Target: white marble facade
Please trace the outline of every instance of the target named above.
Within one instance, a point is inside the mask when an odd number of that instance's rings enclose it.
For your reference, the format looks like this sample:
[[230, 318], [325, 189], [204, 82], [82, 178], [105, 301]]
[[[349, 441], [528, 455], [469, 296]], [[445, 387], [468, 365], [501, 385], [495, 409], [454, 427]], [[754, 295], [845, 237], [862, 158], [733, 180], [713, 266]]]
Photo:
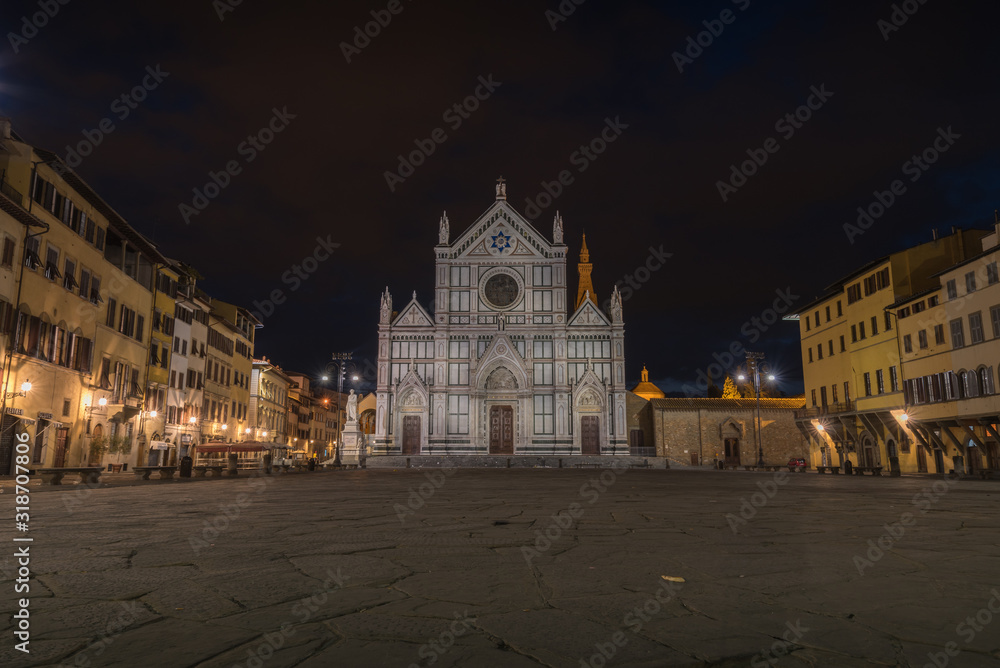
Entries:
[[377, 407], [373, 455], [537, 455], [628, 454], [625, 402], [624, 334], [619, 293], [613, 291], [611, 314], [605, 314], [589, 299], [571, 313], [567, 248], [563, 241], [563, 222], [557, 213], [551, 243], [506, 202], [505, 184], [500, 183], [495, 203], [452, 242], [447, 214], [441, 218], [435, 255], [434, 298], [430, 310], [418, 301], [416, 293], [396, 314], [388, 288], [383, 294], [379, 322]]

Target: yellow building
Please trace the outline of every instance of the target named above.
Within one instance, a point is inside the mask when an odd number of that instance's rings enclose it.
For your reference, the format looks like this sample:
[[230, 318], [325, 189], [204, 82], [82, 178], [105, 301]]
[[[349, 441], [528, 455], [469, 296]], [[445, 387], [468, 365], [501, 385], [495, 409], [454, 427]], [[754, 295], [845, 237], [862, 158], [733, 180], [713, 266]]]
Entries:
[[179, 272], [172, 265], [168, 265], [157, 266], [153, 292], [153, 310], [150, 320], [150, 335], [144, 410], [140, 418], [140, 444], [147, 448], [146, 460], [149, 465], [163, 465], [176, 463], [177, 453], [175, 445], [165, 441], [167, 422], [167, 398], [170, 389], [183, 390], [185, 382], [185, 374], [171, 367], [171, 356], [174, 349], [179, 356], [182, 351], [180, 338], [174, 336]]
[[[1, 164], [3, 209], [24, 212], [4, 217], [5, 242], [2, 259], [18, 285], [9, 302], [18, 314], [7, 337], [4, 365], [4, 433], [8, 433], [15, 420], [21, 420], [33, 438], [32, 463], [35, 467], [114, 462], [135, 463], [141, 455], [136, 446], [136, 416], [140, 410], [146, 378], [148, 318], [152, 311], [153, 267], [166, 259], [53, 153], [24, 143], [5, 121], [0, 121]], [[123, 445], [113, 456], [89, 447], [96, 435], [98, 444], [113, 436], [113, 445]], [[44, 225], [25, 236], [25, 225], [35, 218]], [[11, 276], [4, 277], [8, 291]], [[6, 396], [21, 391], [24, 396]]]
[[289, 389], [294, 381], [278, 366], [265, 357], [253, 361], [253, 369], [251, 379], [250, 415], [252, 440], [286, 445], [290, 444], [287, 420], [288, 416], [288, 403]]
[[894, 305], [899, 323], [898, 332], [902, 354], [903, 384], [906, 408], [906, 424], [919, 446], [906, 453], [914, 470], [941, 472], [952, 470], [969, 473], [1000, 470], [1000, 397], [996, 393], [996, 362], [1000, 357], [1000, 276], [998, 272], [1000, 227], [999, 223], [995, 232], [982, 240], [983, 252], [949, 268], [936, 276], [939, 284]]
[[810, 441], [812, 465], [839, 466], [849, 459], [856, 466], [894, 467], [898, 457], [899, 471], [918, 471], [916, 456], [909, 456], [912, 437], [902, 425], [905, 409], [896, 322], [895, 305], [938, 284], [935, 274], [977, 253], [985, 232], [978, 230], [955, 230], [949, 235], [876, 260], [830, 286], [826, 295], [803, 307], [798, 314], [807, 405], [795, 415], [797, 424]]
[[247, 309], [218, 300], [213, 299], [210, 317], [210, 330], [225, 331], [228, 339], [232, 341], [231, 351], [227, 359], [222, 361], [226, 376], [226, 388], [228, 392], [228, 418], [224, 417], [224, 423], [229, 436], [226, 440], [233, 442], [251, 440], [252, 423], [249, 417], [251, 376], [253, 369], [253, 360], [255, 329], [262, 325]]

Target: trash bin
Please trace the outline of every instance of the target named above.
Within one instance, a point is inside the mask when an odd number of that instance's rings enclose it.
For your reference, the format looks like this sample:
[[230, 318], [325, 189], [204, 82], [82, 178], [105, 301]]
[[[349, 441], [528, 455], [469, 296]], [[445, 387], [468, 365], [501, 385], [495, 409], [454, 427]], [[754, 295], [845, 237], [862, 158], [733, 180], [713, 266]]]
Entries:
[[189, 456], [185, 456], [180, 459], [179, 473], [179, 477], [187, 478], [191, 477], [192, 473], [193, 459]]

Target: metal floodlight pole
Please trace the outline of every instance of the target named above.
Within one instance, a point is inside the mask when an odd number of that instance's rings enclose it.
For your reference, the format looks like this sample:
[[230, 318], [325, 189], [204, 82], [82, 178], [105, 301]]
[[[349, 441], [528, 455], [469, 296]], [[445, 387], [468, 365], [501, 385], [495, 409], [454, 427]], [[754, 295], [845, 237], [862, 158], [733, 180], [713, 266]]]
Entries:
[[752, 367], [756, 397], [756, 414], [755, 439], [758, 451], [758, 466], [763, 466], [762, 432], [760, 422], [760, 371], [761, 361], [764, 357], [763, 353], [746, 351], [747, 364]]
[[352, 353], [334, 353], [332, 356], [333, 362], [337, 365], [338, 381], [337, 413], [336, 417], [337, 421], [337, 438], [335, 451], [334, 464], [338, 466], [341, 464], [342, 434], [341, 406], [341, 399], [343, 386], [343, 382], [346, 369], [345, 365], [347, 361], [352, 360]]

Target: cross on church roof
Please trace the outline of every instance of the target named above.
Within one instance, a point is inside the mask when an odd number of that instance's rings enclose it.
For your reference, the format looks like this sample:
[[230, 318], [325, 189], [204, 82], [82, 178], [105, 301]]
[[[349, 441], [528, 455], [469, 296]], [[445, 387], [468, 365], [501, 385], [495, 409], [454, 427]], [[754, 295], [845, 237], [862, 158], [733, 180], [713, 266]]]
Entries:
[[506, 189], [506, 181], [502, 176], [497, 180], [496, 193], [496, 197], [499, 201], [500, 199], [506, 200], [507, 196]]

